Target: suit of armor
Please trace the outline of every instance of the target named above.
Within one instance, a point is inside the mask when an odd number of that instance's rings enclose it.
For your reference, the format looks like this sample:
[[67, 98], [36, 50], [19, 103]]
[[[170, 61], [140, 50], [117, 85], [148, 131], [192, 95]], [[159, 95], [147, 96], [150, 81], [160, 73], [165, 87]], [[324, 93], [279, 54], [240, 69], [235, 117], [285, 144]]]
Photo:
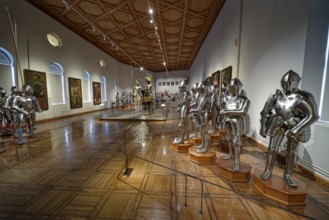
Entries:
[[211, 88], [211, 108], [210, 106], [212, 116], [211, 118], [212, 124], [212, 128], [210, 132], [212, 134], [216, 133], [218, 131], [217, 120], [218, 114], [220, 110], [219, 99], [219, 89], [218, 85], [212, 85]]
[[140, 81], [138, 80], [136, 80], [136, 84], [133, 89], [134, 102], [136, 106], [135, 109], [138, 112], [143, 109], [141, 107], [142, 98], [141, 89], [142, 89], [140, 85]]
[[[200, 83], [195, 83], [191, 89], [192, 93], [192, 95], [190, 105], [190, 109], [195, 108], [196, 108], [198, 103], [199, 91], [198, 93], [197, 88], [199, 84]], [[196, 120], [196, 114], [194, 113], [192, 113], [190, 117], [191, 118], [192, 124], [194, 127], [194, 132], [193, 137], [197, 137], [199, 132], [200, 132], [200, 127], [197, 125]]]
[[18, 140], [18, 144], [22, 144], [23, 142], [23, 138], [22, 136], [24, 128], [27, 123], [29, 130], [29, 137], [33, 137], [33, 132], [36, 119], [35, 115], [36, 111], [41, 112], [42, 110], [38, 102], [37, 98], [34, 97], [32, 89], [28, 84], [25, 89], [25, 97], [20, 95], [17, 95], [14, 99], [13, 103], [12, 108], [17, 111], [17, 122], [16, 120], [17, 128]]
[[0, 90], [1, 95], [0, 93], [0, 134], [10, 134], [11, 132], [10, 125], [11, 120], [10, 113], [5, 107], [7, 98], [6, 93], [6, 92], [2, 87]]
[[[220, 110], [220, 114], [222, 115], [222, 124], [223, 128], [222, 129], [227, 131], [228, 135], [228, 140], [229, 154], [221, 158], [226, 159], [234, 159], [234, 164], [233, 171], [240, 171], [240, 155], [241, 147], [240, 136], [242, 135], [244, 128], [244, 121], [243, 117], [247, 114], [249, 108], [250, 102], [248, 98], [241, 93], [242, 89], [242, 84], [240, 80], [234, 77], [231, 81], [228, 87], [229, 92], [227, 96], [223, 99], [223, 109]], [[233, 149], [233, 154], [231, 153]]]
[[201, 145], [197, 146], [197, 152], [200, 153], [207, 153], [209, 150], [209, 135], [206, 129], [207, 124], [208, 124], [210, 112], [210, 105], [211, 107], [209, 91], [205, 81], [204, 81], [198, 85], [197, 90], [199, 94], [197, 105], [192, 109], [191, 107], [191, 112], [195, 117], [195, 121], [196, 125], [200, 127], [200, 130], [202, 137]]
[[144, 104], [147, 104], [149, 109], [149, 113], [151, 113], [153, 110], [153, 106], [152, 108], [153, 102], [153, 86], [151, 82], [151, 77], [152, 76], [148, 75], [145, 77], [146, 81], [145, 89], [144, 92], [145, 90], [144, 97]]
[[184, 143], [185, 139], [185, 138], [189, 138], [189, 134], [188, 129], [189, 125], [188, 121], [189, 105], [189, 104], [191, 100], [190, 94], [187, 90], [184, 81], [182, 81], [180, 86], [179, 87], [178, 107], [179, 114], [179, 118], [180, 120], [178, 126], [180, 129], [180, 134], [181, 132], [180, 138], [176, 138], [173, 142], [175, 144], [179, 144]]
[[11, 89], [11, 95], [7, 97], [5, 106], [4, 107], [9, 113], [10, 116], [7, 123], [7, 127], [12, 130], [13, 134], [16, 130], [15, 124], [16, 122], [16, 117], [17, 113], [15, 109], [12, 108], [13, 103], [14, 99], [18, 94], [18, 90], [16, 86], [12, 86]]
[[310, 125], [317, 121], [319, 117], [317, 111], [317, 107], [313, 95], [305, 91], [299, 90], [298, 87], [301, 79], [299, 75], [290, 69], [282, 78], [281, 83], [282, 90], [277, 90], [275, 94], [269, 97], [261, 113], [261, 125], [260, 134], [264, 137], [268, 136], [270, 139], [267, 156], [267, 162], [265, 170], [260, 177], [263, 179], [267, 179], [271, 176], [279, 147], [284, 137], [287, 137], [286, 146], [286, 166], [283, 178], [290, 187], [298, 187], [292, 177], [293, 170], [296, 158], [296, 151], [298, 144], [307, 142], [310, 138]]

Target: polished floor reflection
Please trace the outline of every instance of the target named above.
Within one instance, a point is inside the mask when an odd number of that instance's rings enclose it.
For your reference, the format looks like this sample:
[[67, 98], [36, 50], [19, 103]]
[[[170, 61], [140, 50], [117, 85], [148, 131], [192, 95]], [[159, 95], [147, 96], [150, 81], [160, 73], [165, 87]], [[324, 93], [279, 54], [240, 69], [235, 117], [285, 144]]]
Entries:
[[[38, 139], [16, 147], [14, 138], [2, 136], [0, 147], [6, 150], [0, 154], [0, 219], [185, 219], [329, 219], [329, 188], [296, 170], [293, 177], [306, 183], [307, 192], [306, 205], [302, 206], [287, 207], [265, 198], [252, 184], [252, 179], [246, 183], [233, 183], [220, 177], [215, 164], [201, 166], [189, 161], [186, 153], [178, 153], [171, 150], [170, 145], [175, 135], [179, 134], [176, 109], [171, 108], [166, 121], [137, 122], [121, 121], [100, 121], [101, 112], [38, 124], [36, 131]], [[241, 161], [248, 163], [254, 168], [263, 169], [265, 164], [265, 153], [249, 140], [243, 139]], [[283, 173], [283, 166], [277, 163], [275, 173]], [[217, 147], [213, 146], [218, 158], [224, 154]], [[128, 158], [129, 164], [125, 163]]]

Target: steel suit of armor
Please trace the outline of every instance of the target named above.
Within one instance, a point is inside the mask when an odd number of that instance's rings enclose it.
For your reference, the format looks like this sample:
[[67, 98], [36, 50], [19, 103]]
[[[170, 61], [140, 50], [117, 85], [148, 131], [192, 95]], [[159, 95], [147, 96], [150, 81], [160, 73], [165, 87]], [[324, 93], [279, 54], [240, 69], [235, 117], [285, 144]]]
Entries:
[[175, 144], [179, 144], [184, 143], [185, 139], [185, 138], [189, 138], [189, 134], [188, 129], [189, 125], [188, 120], [189, 108], [189, 104], [191, 100], [190, 93], [188, 92], [185, 84], [184, 81], [182, 81], [179, 87], [179, 93], [180, 91], [178, 98], [178, 104], [179, 118], [180, 120], [178, 126], [180, 129], [180, 134], [181, 132], [180, 138], [176, 138], [173, 142]]
[[209, 148], [209, 135], [207, 131], [206, 132], [206, 127], [208, 123], [210, 112], [210, 105], [211, 107], [209, 92], [205, 81], [204, 81], [198, 85], [197, 90], [199, 93], [198, 102], [196, 108], [191, 109], [191, 113], [195, 114], [195, 120], [197, 125], [201, 128], [200, 130], [202, 137], [201, 145], [197, 146], [196, 146], [198, 154], [199, 153], [204, 153], [208, 152]]
[[31, 87], [28, 84], [25, 88], [25, 97], [19, 95], [14, 98], [13, 104], [12, 108], [16, 110], [17, 112], [17, 122], [18, 144], [24, 143], [23, 142], [22, 136], [24, 128], [26, 124], [27, 123], [29, 130], [29, 137], [33, 137], [33, 132], [36, 119], [35, 115], [36, 111], [40, 113], [42, 111], [41, 107], [38, 102], [37, 98], [33, 96], [33, 92]]
[[[198, 103], [199, 91], [198, 93], [197, 88], [199, 84], [200, 83], [195, 83], [191, 89], [192, 93], [192, 95], [190, 105], [190, 109], [195, 108], [196, 108]], [[191, 118], [192, 124], [194, 127], [194, 133], [192, 137], [197, 137], [199, 132], [200, 132], [200, 127], [197, 125], [196, 120], [196, 114], [192, 113], [190, 117]]]
[[119, 106], [120, 104], [120, 96], [118, 92], [117, 93], [115, 97], [115, 102], [116, 106]]
[[229, 94], [224, 98], [223, 103], [223, 109], [220, 110], [220, 114], [224, 116], [223, 121], [225, 124], [223, 129], [226, 129], [228, 134], [228, 140], [229, 154], [221, 158], [226, 159], [232, 159], [232, 149], [233, 151], [234, 166], [233, 169], [235, 171], [240, 171], [240, 151], [241, 146], [240, 137], [244, 129], [244, 121], [243, 117], [247, 114], [250, 104], [249, 99], [241, 93], [243, 84], [241, 82], [238, 78], [235, 78], [230, 81], [229, 87], [228, 85]]
[[0, 90], [1, 94], [0, 95], [0, 134], [10, 134], [11, 132], [10, 126], [11, 122], [10, 112], [5, 108], [7, 98], [6, 93], [6, 92], [2, 87]]
[[212, 124], [212, 128], [210, 132], [210, 134], [213, 134], [217, 132], [218, 130], [217, 120], [218, 114], [220, 110], [219, 99], [220, 99], [219, 94], [219, 89], [218, 85], [212, 85], [211, 88], [211, 107], [210, 107], [212, 114], [212, 119], [211, 117]]
[[18, 94], [18, 90], [16, 86], [12, 86], [11, 89], [11, 95], [7, 97], [5, 106], [4, 108], [8, 111], [10, 116], [10, 120], [8, 120], [7, 125], [8, 128], [11, 128], [12, 132], [15, 132], [16, 130], [15, 125], [16, 121], [16, 117], [17, 113], [12, 107], [14, 99]]
[[145, 91], [144, 98], [144, 102], [148, 105], [149, 109], [149, 113], [151, 113], [153, 110], [152, 103], [153, 105], [153, 85], [151, 83], [151, 77], [150, 75], [146, 75], [145, 79], [146, 79]]
[[140, 112], [138, 111], [142, 110], [141, 104], [142, 100], [142, 96], [141, 91], [142, 87], [140, 85], [140, 80], [136, 80], [136, 84], [133, 89], [134, 102], [136, 106], [135, 108], [136, 112]]
[[279, 147], [284, 137], [287, 137], [286, 146], [286, 165], [283, 178], [290, 187], [297, 187], [297, 185], [293, 179], [292, 176], [296, 158], [296, 152], [298, 144], [307, 142], [310, 138], [310, 125], [317, 121], [319, 117], [317, 111], [317, 107], [313, 95], [305, 91], [298, 89], [301, 78], [298, 74], [291, 70], [290, 70], [281, 78], [281, 84], [282, 90], [277, 90], [275, 94], [269, 97], [261, 113], [261, 126], [260, 135], [264, 137], [268, 136], [270, 137], [270, 141], [267, 154], [267, 162], [265, 170], [260, 177], [263, 179], [267, 179], [271, 176]]

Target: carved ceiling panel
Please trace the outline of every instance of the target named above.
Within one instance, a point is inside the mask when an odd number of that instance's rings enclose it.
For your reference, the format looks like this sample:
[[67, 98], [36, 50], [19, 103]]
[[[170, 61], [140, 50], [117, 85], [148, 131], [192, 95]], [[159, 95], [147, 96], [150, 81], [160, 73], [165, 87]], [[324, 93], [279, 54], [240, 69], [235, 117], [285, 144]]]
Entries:
[[[25, 0], [30, 3], [58, 21], [120, 62], [140, 67], [153, 72], [160, 72], [189, 69], [196, 55], [225, 1], [226, 0]], [[150, 7], [154, 10], [152, 17], [148, 11]], [[153, 19], [153, 23], [149, 22]]]

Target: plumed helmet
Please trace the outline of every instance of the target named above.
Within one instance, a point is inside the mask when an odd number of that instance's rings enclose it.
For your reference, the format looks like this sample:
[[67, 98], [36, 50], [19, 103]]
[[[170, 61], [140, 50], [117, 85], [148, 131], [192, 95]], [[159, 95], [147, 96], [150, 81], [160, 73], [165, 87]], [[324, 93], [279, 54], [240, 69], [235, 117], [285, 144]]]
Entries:
[[147, 74], [145, 77], [146, 81], [150, 82], [152, 78], [150, 74]]
[[6, 93], [7, 92], [3, 89], [1, 89], [1, 97], [5, 97]]
[[297, 73], [292, 70], [289, 70], [288, 72], [284, 74], [281, 80], [281, 86], [284, 91], [293, 91], [297, 89], [298, 89], [301, 78]]

